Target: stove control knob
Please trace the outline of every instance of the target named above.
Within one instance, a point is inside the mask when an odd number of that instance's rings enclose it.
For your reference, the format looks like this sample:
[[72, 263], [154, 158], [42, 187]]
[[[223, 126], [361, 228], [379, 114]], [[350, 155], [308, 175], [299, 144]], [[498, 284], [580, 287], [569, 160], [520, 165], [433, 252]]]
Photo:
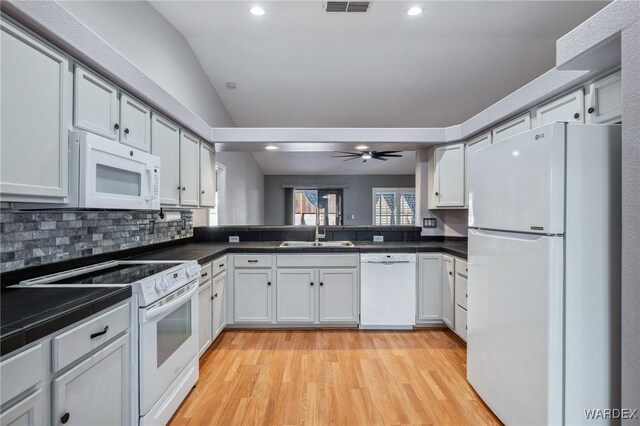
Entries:
[[165, 277], [165, 278], [162, 279], [163, 285], [163, 289], [165, 289], [165, 290], [170, 288], [172, 283], [170, 279]]
[[160, 293], [164, 288], [164, 284], [162, 280], [157, 280], [155, 284], [155, 288], [156, 292]]

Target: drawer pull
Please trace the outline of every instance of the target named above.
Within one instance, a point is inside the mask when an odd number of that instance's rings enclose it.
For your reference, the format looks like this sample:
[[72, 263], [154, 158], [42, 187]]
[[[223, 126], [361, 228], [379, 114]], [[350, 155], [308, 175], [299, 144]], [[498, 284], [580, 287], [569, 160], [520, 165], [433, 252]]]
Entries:
[[67, 412], [65, 412], [63, 416], [60, 419], [61, 423], [65, 424], [69, 421], [70, 417], [70, 414]]
[[108, 324], [102, 331], [94, 333], [91, 334], [90, 337], [92, 339], [103, 335], [107, 333], [109, 328]]
[[248, 260], [248, 263], [258, 263], [258, 260]]
[[206, 272], [205, 272], [201, 274], [201, 277], [205, 277], [209, 274]]
[[225, 264], [223, 263], [221, 264], [219, 264], [219, 268], [221, 268], [225, 266]]

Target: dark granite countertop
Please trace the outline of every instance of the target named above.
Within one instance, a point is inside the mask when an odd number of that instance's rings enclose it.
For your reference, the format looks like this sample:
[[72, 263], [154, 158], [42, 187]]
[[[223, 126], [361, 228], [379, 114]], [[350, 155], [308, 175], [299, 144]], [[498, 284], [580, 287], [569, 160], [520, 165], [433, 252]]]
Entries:
[[55, 288], [3, 288], [0, 292], [0, 356], [7, 354], [88, 317], [132, 296], [130, 287], [106, 288]]
[[282, 248], [278, 247], [281, 242], [274, 241], [270, 242], [246, 242], [234, 243], [212, 242], [193, 242], [151, 252], [133, 257], [130, 259], [147, 260], [197, 260], [201, 265], [227, 253], [349, 253], [372, 252], [441, 252], [467, 259], [467, 244], [459, 242], [437, 241], [415, 242], [387, 242], [383, 243], [363, 242], [354, 242], [355, 247], [326, 247]]

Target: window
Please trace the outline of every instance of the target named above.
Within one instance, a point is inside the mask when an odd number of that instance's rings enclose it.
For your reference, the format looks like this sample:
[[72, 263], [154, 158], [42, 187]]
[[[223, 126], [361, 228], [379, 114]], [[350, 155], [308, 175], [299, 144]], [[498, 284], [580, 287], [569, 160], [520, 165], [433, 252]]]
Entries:
[[319, 225], [343, 225], [343, 219], [342, 209], [343, 189], [295, 189], [294, 194], [293, 207], [294, 225], [316, 225], [316, 214], [318, 210]]
[[373, 216], [373, 225], [382, 226], [404, 225], [415, 226], [415, 188], [373, 188], [372, 194]]

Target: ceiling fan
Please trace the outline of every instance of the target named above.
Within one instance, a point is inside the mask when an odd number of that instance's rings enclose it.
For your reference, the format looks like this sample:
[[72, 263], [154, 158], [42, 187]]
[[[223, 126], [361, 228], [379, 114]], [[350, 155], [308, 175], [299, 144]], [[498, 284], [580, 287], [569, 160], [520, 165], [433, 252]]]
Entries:
[[343, 154], [345, 155], [336, 155], [331, 157], [336, 158], [342, 158], [347, 157], [342, 161], [347, 161], [361, 158], [365, 164], [369, 159], [374, 159], [383, 161], [387, 161], [388, 158], [397, 157], [402, 157], [401, 152], [403, 151], [372, 151], [352, 152], [336, 151], [336, 153]]

